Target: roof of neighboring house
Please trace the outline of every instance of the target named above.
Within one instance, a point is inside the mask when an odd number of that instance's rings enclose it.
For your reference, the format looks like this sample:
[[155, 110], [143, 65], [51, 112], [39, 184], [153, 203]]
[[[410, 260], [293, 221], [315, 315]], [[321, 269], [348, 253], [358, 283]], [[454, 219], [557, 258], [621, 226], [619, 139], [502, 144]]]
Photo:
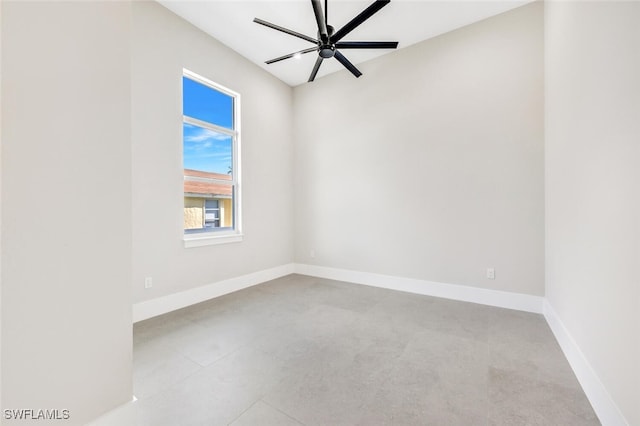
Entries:
[[[195, 180], [184, 179], [184, 192], [194, 196], [203, 196], [201, 197], [211, 196], [230, 197], [232, 194], [232, 185]], [[227, 174], [223, 174], [199, 171], [190, 169], [184, 169], [184, 177], [206, 178], [231, 181], [231, 176]]]

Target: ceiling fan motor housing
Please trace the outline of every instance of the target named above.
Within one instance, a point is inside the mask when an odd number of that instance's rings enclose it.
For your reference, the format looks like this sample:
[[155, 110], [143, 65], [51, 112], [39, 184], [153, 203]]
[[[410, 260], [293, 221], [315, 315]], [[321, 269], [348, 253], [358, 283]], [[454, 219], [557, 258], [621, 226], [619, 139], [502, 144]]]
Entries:
[[334, 33], [334, 27], [327, 25], [327, 30], [329, 42], [322, 45], [320, 32], [318, 32], [319, 48], [318, 52], [320, 57], [325, 59], [330, 58], [334, 56], [335, 49], [335, 45], [329, 41]]
[[335, 46], [333, 45], [322, 45], [319, 50], [319, 56], [325, 59], [333, 57], [335, 52]]

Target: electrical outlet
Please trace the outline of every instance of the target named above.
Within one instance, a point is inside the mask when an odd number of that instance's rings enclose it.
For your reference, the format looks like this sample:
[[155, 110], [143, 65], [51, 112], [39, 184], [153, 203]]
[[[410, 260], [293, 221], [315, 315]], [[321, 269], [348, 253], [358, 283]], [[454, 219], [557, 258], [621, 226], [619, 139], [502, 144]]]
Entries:
[[315, 258], [315, 251], [316, 250], [312, 249], [310, 251], [310, 258]]
[[145, 280], [144, 285], [145, 289], [151, 288], [153, 286], [152, 277], [145, 277]]
[[487, 270], [486, 275], [488, 279], [495, 279], [495, 269], [493, 268], [487, 268]]

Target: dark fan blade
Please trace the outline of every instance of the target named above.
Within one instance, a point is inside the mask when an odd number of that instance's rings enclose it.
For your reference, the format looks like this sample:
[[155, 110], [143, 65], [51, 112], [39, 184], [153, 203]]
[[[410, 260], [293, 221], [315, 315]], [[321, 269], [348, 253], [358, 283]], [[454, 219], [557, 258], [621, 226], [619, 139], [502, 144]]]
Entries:
[[320, 56], [319, 55], [312, 71], [308, 81], [309, 82], [315, 81], [314, 80], [318, 71], [323, 60], [324, 59]]
[[334, 53], [334, 57], [344, 66], [356, 77], [360, 77], [362, 74], [352, 63], [337, 50]]
[[325, 16], [325, 23], [329, 22], [328, 21], [328, 0], [325, 0], [324, 8]]
[[306, 49], [286, 55], [273, 59], [269, 60], [264, 63], [269, 64], [270, 64], [283, 60], [294, 57], [294, 56], [317, 51], [319, 49], [316, 47]]
[[317, 24], [320, 37], [323, 43], [328, 43], [328, 32], [325, 19], [323, 15], [322, 8], [320, 0], [311, 0], [312, 5], [314, 12]]
[[390, 0], [377, 0], [373, 3], [334, 34], [331, 38], [331, 42], [334, 43], [338, 42], [340, 40], [350, 32], [365, 21], [390, 2]]
[[297, 32], [279, 26], [260, 19], [258, 18], [254, 18], [254, 22], [265, 26], [285, 33], [305, 40], [315, 44], [317, 44], [318, 40]]
[[397, 48], [398, 42], [371, 42], [355, 41], [350, 42], [342, 42], [336, 43], [335, 47], [338, 49], [393, 49]]

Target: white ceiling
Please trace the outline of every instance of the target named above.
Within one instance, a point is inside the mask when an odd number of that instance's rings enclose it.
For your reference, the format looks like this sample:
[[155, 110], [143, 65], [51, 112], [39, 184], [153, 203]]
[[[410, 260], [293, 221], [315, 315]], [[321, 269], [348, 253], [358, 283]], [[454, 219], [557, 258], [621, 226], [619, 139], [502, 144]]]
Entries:
[[[306, 0], [158, 0], [156, 1], [291, 86], [296, 86], [307, 81], [317, 57], [315, 52], [308, 53], [299, 59], [288, 59], [267, 66], [264, 61], [314, 46], [309, 42], [252, 22], [255, 17], [298, 32], [316, 38], [317, 28], [311, 3]], [[442, 0], [438, 1], [422, 0], [394, 0], [346, 36], [342, 41], [398, 41], [400, 49], [424, 40], [520, 6], [533, 0]], [[366, 8], [374, 0], [329, 0], [329, 10], [328, 23], [337, 30]], [[393, 50], [357, 50], [349, 49], [341, 52], [355, 65], [388, 53]], [[336, 60], [330, 59], [323, 62], [317, 77], [345, 69]], [[366, 73], [366, 66], [359, 66], [361, 72]]]

